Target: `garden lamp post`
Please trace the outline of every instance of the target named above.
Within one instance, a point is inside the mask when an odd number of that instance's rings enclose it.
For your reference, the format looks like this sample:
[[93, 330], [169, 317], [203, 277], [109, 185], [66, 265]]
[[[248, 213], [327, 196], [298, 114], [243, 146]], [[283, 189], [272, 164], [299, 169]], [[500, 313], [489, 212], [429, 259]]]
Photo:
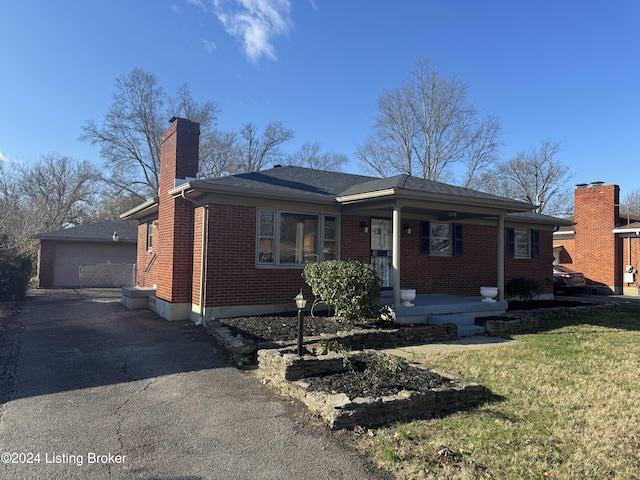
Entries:
[[294, 298], [298, 312], [298, 336], [297, 355], [302, 357], [303, 332], [304, 327], [303, 324], [303, 311], [306, 305], [307, 301], [304, 297], [301, 289], [298, 295]]

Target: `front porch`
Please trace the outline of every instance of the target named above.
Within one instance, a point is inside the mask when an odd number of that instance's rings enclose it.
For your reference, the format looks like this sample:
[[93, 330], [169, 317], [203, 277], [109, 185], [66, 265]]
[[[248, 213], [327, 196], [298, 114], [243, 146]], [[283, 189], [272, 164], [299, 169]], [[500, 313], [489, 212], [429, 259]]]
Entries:
[[[395, 307], [396, 323], [403, 324], [436, 324], [453, 323], [457, 325], [459, 337], [478, 335], [484, 333], [484, 327], [475, 326], [475, 318], [485, 316], [500, 315], [506, 312], [508, 305], [507, 301], [483, 302], [481, 297], [470, 297], [441, 294], [418, 294], [413, 302], [414, 307], [407, 307], [400, 305]], [[393, 305], [392, 293], [384, 291], [381, 300], [382, 305]]]

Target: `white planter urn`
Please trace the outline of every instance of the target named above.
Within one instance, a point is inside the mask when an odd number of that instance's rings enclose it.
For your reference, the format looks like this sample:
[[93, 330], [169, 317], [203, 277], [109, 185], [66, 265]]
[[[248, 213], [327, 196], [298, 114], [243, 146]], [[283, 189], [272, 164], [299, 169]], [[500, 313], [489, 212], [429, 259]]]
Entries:
[[497, 301], [493, 298], [498, 295], [498, 288], [496, 287], [480, 287], [480, 292], [483, 298], [482, 301], [485, 302], [494, 302]]
[[401, 305], [405, 307], [411, 307], [415, 305], [411, 303], [416, 297], [416, 290], [414, 289], [401, 289], [400, 292], [400, 297]]

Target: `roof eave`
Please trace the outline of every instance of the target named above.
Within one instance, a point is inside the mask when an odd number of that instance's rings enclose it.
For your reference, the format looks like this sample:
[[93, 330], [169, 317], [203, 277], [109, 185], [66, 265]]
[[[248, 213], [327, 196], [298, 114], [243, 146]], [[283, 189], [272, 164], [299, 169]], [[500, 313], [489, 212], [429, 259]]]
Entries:
[[154, 198], [146, 201], [139, 205], [119, 215], [119, 219], [120, 218], [124, 220], [137, 219], [149, 214], [156, 210], [158, 206], [159, 202], [159, 198]]
[[427, 201], [436, 201], [442, 203], [448, 203], [456, 205], [468, 205], [471, 201], [477, 206], [488, 207], [503, 211], [512, 212], [528, 212], [533, 210], [535, 206], [527, 203], [508, 199], [504, 200], [500, 199], [473, 198], [454, 194], [437, 194], [424, 192], [410, 191], [402, 189], [391, 188], [382, 190], [351, 195], [347, 195], [336, 197], [337, 201], [342, 204], [348, 204], [362, 202], [369, 200], [373, 200], [396, 195], [395, 196], [399, 198]]
[[196, 181], [186, 183], [172, 189], [168, 192], [171, 196], [194, 199], [210, 193], [236, 196], [241, 192], [241, 197], [246, 197], [259, 199], [270, 198], [268, 199], [290, 201], [294, 200], [309, 203], [313, 203], [335, 205], [335, 201], [334, 197], [327, 195], [312, 194], [304, 195], [293, 193], [273, 192], [264, 190], [242, 189], [227, 186], [217, 185], [210, 185], [206, 183]]

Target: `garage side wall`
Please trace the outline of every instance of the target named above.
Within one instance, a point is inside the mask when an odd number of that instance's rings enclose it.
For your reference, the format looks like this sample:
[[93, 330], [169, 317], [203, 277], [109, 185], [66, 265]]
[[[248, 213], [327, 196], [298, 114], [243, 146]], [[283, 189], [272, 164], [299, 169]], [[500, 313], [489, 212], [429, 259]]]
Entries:
[[46, 240], [41, 240], [39, 249], [38, 270], [39, 288], [51, 288], [53, 285], [54, 268], [55, 256], [55, 242]]

